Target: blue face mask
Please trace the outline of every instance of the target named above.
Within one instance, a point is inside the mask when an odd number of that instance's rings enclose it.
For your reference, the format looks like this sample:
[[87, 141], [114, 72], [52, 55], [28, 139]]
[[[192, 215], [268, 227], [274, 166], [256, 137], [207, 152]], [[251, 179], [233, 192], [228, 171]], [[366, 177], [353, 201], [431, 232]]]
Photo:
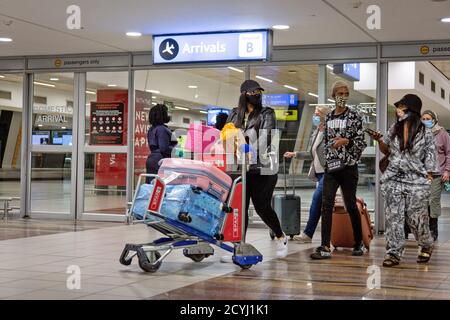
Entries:
[[427, 128], [431, 129], [433, 126], [433, 120], [423, 120], [422, 122], [426, 128]]
[[312, 119], [312, 121], [313, 125], [317, 127], [318, 126], [319, 126], [321, 121], [320, 116], [314, 115]]

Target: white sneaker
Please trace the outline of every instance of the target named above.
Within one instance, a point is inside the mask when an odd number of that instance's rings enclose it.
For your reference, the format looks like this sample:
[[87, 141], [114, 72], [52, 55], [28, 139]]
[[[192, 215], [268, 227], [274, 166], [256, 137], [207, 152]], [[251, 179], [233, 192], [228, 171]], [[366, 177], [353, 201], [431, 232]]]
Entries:
[[288, 238], [283, 232], [283, 237], [275, 239], [276, 247], [276, 255], [279, 257], [283, 257], [287, 254], [288, 244]]
[[312, 243], [312, 239], [307, 235], [303, 232], [299, 235], [294, 236], [293, 240], [298, 241], [300, 243]]
[[223, 263], [230, 263], [234, 262], [232, 260], [232, 256], [230, 253], [229, 255], [225, 255], [221, 257], [220, 261]]

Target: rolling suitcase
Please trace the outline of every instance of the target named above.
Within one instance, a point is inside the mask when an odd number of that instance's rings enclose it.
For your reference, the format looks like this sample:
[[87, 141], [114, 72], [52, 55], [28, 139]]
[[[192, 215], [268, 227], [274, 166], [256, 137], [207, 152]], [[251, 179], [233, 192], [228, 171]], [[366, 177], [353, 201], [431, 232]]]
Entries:
[[161, 165], [157, 175], [163, 178], [167, 177], [174, 172], [180, 174], [176, 179], [170, 182], [171, 185], [193, 185], [214, 196], [223, 202], [227, 200], [228, 195], [232, 185], [232, 178], [212, 164], [200, 161], [177, 158], [166, 158], [161, 161]]
[[[184, 224], [211, 237], [215, 237], [220, 231], [220, 229], [226, 214], [222, 211], [222, 203], [214, 197], [200, 190], [194, 186], [188, 185], [167, 185], [163, 202], [161, 207], [160, 212], [166, 219]], [[153, 189], [153, 185], [145, 184], [140, 187], [132, 212], [137, 221], [142, 219], [147, 209]], [[147, 218], [152, 221], [161, 221], [158, 217], [148, 215]]]
[[[284, 194], [279, 195], [279, 194], [273, 196], [272, 200], [272, 204], [275, 211], [279, 219], [283, 232], [292, 239], [294, 235], [299, 235], [301, 226], [301, 200], [300, 196], [295, 196], [295, 177], [293, 174], [293, 194], [287, 194], [286, 169], [286, 160], [283, 161], [284, 167]], [[270, 236], [272, 240], [275, 238], [274, 232], [270, 231]]]
[[[331, 243], [335, 248], [340, 247], [353, 248], [354, 244], [353, 230], [350, 217], [344, 205], [343, 199], [337, 196], [333, 211], [332, 220]], [[362, 198], [357, 198], [357, 205], [360, 213], [363, 239], [363, 243], [368, 251], [370, 248], [370, 243], [373, 238], [373, 232], [370, 217], [368, 213], [367, 206]]]

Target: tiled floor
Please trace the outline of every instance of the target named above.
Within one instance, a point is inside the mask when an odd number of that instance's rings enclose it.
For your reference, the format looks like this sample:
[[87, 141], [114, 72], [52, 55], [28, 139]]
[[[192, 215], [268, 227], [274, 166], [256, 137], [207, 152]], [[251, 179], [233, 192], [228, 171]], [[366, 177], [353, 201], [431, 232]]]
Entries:
[[[363, 257], [351, 257], [348, 250], [338, 251], [330, 261], [311, 261], [308, 256], [314, 246], [318, 245], [319, 233], [311, 246], [289, 242], [289, 255], [278, 260], [275, 256], [275, 244], [270, 240], [266, 229], [250, 228], [247, 240], [263, 253], [264, 261], [248, 270], [243, 270], [232, 264], [220, 263], [220, 257], [225, 251], [216, 248], [213, 256], [200, 263], [195, 263], [183, 256], [180, 251], [171, 252], [157, 273], [143, 273], [135, 261], [129, 266], [120, 265], [118, 259], [125, 243], [141, 243], [153, 240], [160, 236], [157, 232], [142, 225], [126, 225], [120, 224], [104, 225], [100, 228], [75, 232], [69, 230], [59, 233], [0, 241], [0, 299], [97, 299], [108, 300], [133, 299], [332, 299], [450, 299], [450, 212], [448, 209], [440, 222], [440, 239], [429, 265], [419, 265], [415, 262], [416, 246], [414, 241], [408, 241], [407, 254], [401, 266], [393, 269], [381, 268], [381, 289], [371, 289], [367, 287], [367, 267], [374, 265], [380, 267], [384, 252], [384, 238], [379, 236], [373, 241], [370, 252]], [[78, 266], [81, 274], [81, 289], [68, 290], [72, 274], [67, 273], [69, 266]]]

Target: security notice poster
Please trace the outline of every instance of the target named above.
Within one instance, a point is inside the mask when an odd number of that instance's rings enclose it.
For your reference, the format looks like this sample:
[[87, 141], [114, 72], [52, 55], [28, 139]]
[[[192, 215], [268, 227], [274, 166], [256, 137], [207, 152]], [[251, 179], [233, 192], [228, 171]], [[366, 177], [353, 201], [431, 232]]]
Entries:
[[124, 104], [121, 102], [91, 102], [90, 133], [90, 145], [123, 145], [124, 121]]

